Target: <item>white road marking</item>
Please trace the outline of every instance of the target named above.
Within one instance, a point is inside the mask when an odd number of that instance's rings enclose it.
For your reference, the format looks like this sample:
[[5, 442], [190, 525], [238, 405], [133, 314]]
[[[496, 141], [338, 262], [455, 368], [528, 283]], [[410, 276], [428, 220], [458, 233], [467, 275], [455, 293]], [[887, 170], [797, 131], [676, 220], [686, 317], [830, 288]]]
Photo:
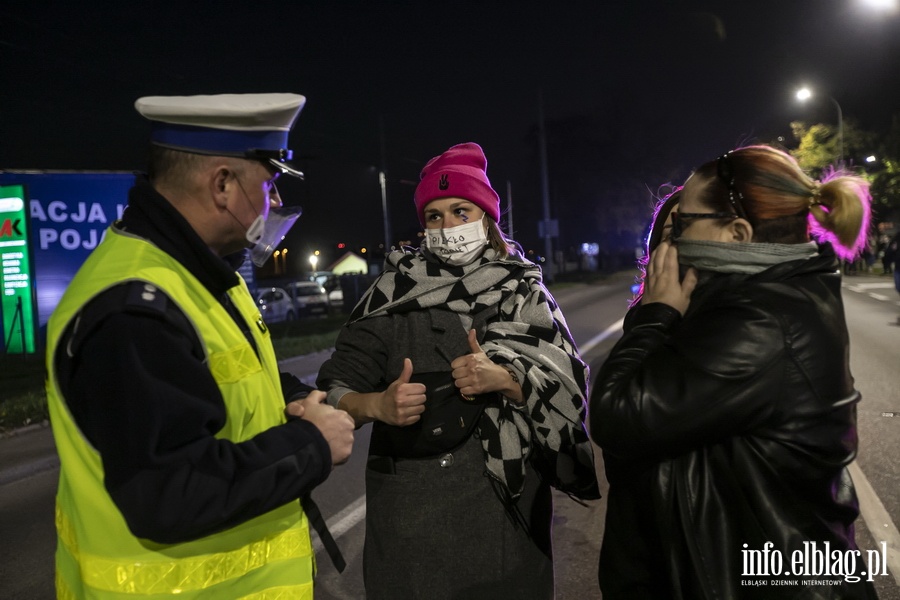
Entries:
[[858, 292], [862, 292], [873, 289], [892, 289], [895, 287], [892, 281], [887, 282], [867, 283], [847, 283], [846, 286], [850, 290]]
[[[337, 539], [342, 536], [365, 518], [366, 510], [366, 500], [364, 494], [326, 521], [326, 525], [334, 538]], [[318, 553], [324, 549], [322, 542], [317, 535], [314, 535], [312, 542], [314, 552]], [[314, 528], [310, 528], [311, 533], [315, 534]]]
[[587, 354], [592, 349], [597, 345], [609, 337], [622, 329], [624, 321], [624, 318], [611, 325], [605, 330], [584, 344], [579, 346], [579, 353], [583, 356]]
[[855, 486], [862, 516], [878, 547], [882, 541], [886, 542], [887, 565], [896, 582], [900, 586], [900, 533], [887, 511], [857, 463], [853, 462], [847, 467]]

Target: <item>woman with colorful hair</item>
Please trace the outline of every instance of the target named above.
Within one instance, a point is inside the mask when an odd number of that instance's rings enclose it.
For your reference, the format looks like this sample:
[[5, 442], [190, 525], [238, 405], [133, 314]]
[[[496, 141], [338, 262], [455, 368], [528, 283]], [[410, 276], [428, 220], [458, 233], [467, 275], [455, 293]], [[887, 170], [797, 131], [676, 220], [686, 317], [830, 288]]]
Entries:
[[[672, 239], [662, 239], [650, 256], [642, 299], [631, 315], [623, 335], [601, 368], [590, 397], [590, 433], [602, 450], [611, 491], [598, 575], [604, 599], [796, 597], [797, 587], [775, 585], [774, 580], [796, 580], [810, 598], [874, 598], [861, 557], [833, 586], [808, 562], [794, 560], [813, 549], [858, 557], [853, 525], [860, 511], [847, 467], [857, 453], [856, 405], [860, 398], [849, 369], [849, 342], [842, 301], [839, 259], [856, 255], [865, 239], [869, 216], [868, 184], [862, 178], [838, 172], [820, 182], [807, 176], [789, 154], [764, 145], [737, 149], [699, 167], [685, 183], [672, 216]], [[783, 560], [777, 570], [761, 557], [778, 556]]]

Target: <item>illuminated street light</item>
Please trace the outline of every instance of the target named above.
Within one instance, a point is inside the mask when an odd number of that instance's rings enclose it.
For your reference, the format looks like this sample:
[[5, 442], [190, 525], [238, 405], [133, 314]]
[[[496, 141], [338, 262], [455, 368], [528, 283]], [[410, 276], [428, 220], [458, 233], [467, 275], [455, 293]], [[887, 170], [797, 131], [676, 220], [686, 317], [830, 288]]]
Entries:
[[876, 11], [889, 12], [896, 11], [898, 7], [898, 0], [861, 0], [861, 3]]
[[[288, 251], [287, 247], [286, 249], [274, 251], [273, 256], [275, 274], [277, 275], [286, 273], [286, 260]], [[279, 265], [279, 258], [281, 263], [279, 267]]]
[[[839, 145], [840, 165], [843, 166], [844, 155], [843, 148], [843, 121], [841, 105], [832, 97], [828, 96], [835, 106], [838, 114], [838, 131]], [[796, 97], [800, 102], [804, 102], [812, 98], [813, 94], [811, 90], [807, 87], [803, 87], [796, 92]]]
[[312, 270], [312, 271], [316, 271], [316, 267], [318, 262], [318, 252], [317, 250], [315, 254], [310, 255], [309, 260]]

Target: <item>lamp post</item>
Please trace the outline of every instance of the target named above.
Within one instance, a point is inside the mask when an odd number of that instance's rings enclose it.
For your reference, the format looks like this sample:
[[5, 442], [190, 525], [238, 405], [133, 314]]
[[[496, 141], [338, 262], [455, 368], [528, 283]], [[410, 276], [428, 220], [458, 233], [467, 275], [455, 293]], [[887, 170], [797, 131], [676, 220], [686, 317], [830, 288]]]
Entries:
[[387, 196], [386, 175], [384, 170], [380, 170], [378, 174], [381, 194], [384, 230], [385, 250], [386, 254], [390, 249], [390, 243], [391, 237], [389, 216], [388, 215]]
[[309, 256], [309, 260], [311, 267], [312, 271], [315, 272], [318, 261], [318, 251], [315, 252], [315, 253]]
[[[828, 97], [835, 106], [837, 110], [838, 118], [838, 131], [840, 166], [843, 166], [844, 159], [843, 142], [843, 126], [842, 109], [838, 102], [833, 97], [829, 96]], [[812, 91], [807, 87], [803, 87], [796, 92], [796, 98], [803, 103], [812, 97]]]
[[391, 243], [391, 230], [388, 209], [387, 184], [386, 186], [387, 177], [385, 133], [385, 128], [383, 115], [379, 115], [379, 119], [378, 123], [379, 127], [380, 163], [380, 167], [378, 172], [380, 189], [381, 193], [384, 233], [385, 254], [390, 253]]

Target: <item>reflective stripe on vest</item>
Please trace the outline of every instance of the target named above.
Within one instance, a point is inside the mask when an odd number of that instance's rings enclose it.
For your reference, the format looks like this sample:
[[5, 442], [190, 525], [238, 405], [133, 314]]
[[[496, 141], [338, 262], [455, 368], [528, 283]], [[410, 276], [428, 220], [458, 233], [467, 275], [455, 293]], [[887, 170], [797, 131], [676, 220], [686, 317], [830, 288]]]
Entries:
[[[79, 553], [71, 524], [63, 512], [57, 507], [56, 522], [59, 540], [80, 565], [83, 583], [90, 588], [123, 594], [179, 594], [201, 590], [244, 575], [269, 563], [293, 558], [297, 556], [310, 556], [312, 552], [308, 529], [289, 529], [228, 552], [211, 555], [204, 555], [176, 561], [160, 560], [136, 563]], [[310, 598], [312, 586], [310, 582]]]

